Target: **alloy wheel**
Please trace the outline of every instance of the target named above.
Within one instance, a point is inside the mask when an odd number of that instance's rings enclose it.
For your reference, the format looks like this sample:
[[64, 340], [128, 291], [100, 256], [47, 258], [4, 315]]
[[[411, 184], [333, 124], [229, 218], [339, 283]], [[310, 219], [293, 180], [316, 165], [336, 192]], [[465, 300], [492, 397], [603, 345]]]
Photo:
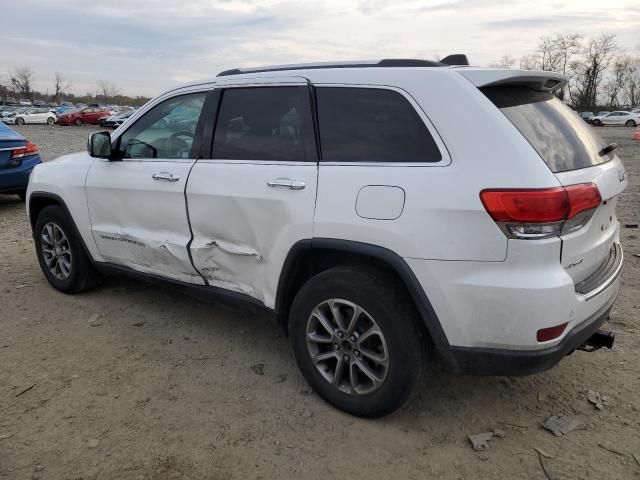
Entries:
[[363, 309], [355, 303], [341, 299], [329, 299], [316, 306], [307, 321], [306, 340], [308, 350], [315, 367], [326, 381], [345, 393], [353, 395], [371, 394], [383, 385], [389, 369], [389, 354], [386, 340], [377, 322]]
[[71, 248], [68, 238], [60, 226], [53, 222], [49, 222], [44, 227], [41, 234], [41, 250], [44, 260], [52, 275], [60, 280], [64, 280], [68, 279], [72, 271], [72, 257]]

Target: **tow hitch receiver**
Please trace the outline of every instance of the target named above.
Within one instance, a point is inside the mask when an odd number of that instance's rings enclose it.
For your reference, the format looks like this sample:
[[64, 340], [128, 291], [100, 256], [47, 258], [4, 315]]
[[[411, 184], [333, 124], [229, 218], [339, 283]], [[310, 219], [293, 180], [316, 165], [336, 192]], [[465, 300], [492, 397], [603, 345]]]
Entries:
[[610, 349], [612, 348], [615, 340], [615, 333], [607, 330], [598, 329], [579, 349], [586, 352], [592, 352], [598, 350], [603, 347]]

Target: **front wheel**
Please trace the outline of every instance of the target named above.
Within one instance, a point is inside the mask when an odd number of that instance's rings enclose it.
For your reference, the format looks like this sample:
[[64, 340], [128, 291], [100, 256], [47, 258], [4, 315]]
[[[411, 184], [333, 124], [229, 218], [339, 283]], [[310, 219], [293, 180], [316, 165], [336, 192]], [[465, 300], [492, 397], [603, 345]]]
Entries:
[[629, 120], [624, 124], [628, 127], [634, 127], [636, 126], [636, 122], [633, 120]]
[[375, 269], [345, 266], [329, 269], [315, 276], [302, 287], [294, 299], [289, 320], [290, 341], [298, 365], [304, 377], [318, 395], [336, 408], [357, 416], [375, 418], [392, 413], [407, 402], [424, 370], [425, 339], [421, 336], [410, 300], [403, 288], [393, 276]]
[[37, 218], [34, 233], [34, 237], [37, 257], [42, 271], [49, 282], [56, 289], [65, 293], [77, 293], [91, 289], [98, 285], [100, 281], [100, 276], [91, 263], [89, 258], [84, 250], [81, 240], [75, 230], [71, 220], [64, 210], [58, 206], [49, 206], [42, 210]]
[[25, 120], [22, 118], [17, 118], [16, 120], [16, 124], [19, 125], [23, 125], [25, 124]]

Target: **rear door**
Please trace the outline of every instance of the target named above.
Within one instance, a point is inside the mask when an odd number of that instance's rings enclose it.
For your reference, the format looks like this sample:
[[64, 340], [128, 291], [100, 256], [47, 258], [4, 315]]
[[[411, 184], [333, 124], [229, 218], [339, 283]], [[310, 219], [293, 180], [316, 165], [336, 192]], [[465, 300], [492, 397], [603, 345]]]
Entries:
[[305, 78], [278, 77], [218, 82], [215, 90], [218, 100], [206, 114], [213, 121], [205, 130], [213, 131], [213, 142], [193, 168], [186, 192], [193, 237], [191, 252], [194, 263], [209, 285], [248, 295], [270, 307], [274, 307], [277, 284], [282, 266], [291, 246], [300, 240], [313, 238], [313, 222], [317, 183], [317, 156], [311, 110], [310, 89]]
[[[199, 132], [197, 128], [207, 91], [181, 91], [161, 100], [134, 122], [114, 140], [114, 150], [120, 152], [121, 161], [96, 159], [89, 170], [86, 182], [86, 189], [93, 236], [103, 258], [107, 262], [139, 271], [191, 283], [204, 284], [202, 279], [191, 263], [187, 246], [191, 238], [185, 199], [185, 188], [198, 151]], [[183, 112], [183, 122], [178, 130], [165, 121], [177, 108]]]
[[602, 201], [579, 228], [562, 235], [561, 263], [577, 285], [599, 269], [616, 253], [616, 247], [619, 242], [619, 227], [615, 209], [618, 196], [628, 185], [624, 165], [614, 152], [606, 154], [600, 152], [606, 143], [593, 128], [581, 121], [572, 110], [551, 93], [533, 90], [524, 86], [505, 85], [482, 88], [483, 93], [499, 108], [530, 143], [563, 186], [593, 183], [599, 191]]

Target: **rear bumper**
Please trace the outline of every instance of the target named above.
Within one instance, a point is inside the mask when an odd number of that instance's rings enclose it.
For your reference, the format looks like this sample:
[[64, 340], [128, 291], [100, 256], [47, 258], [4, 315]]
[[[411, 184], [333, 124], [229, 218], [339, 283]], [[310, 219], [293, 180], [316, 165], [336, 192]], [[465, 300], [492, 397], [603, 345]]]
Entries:
[[479, 375], [524, 376], [545, 371], [553, 367], [566, 356], [585, 343], [593, 334], [609, 317], [612, 301], [588, 319], [573, 329], [557, 345], [539, 350], [514, 350], [450, 346], [445, 355], [451, 369], [459, 373]]
[[10, 168], [0, 169], [0, 193], [18, 193], [25, 190], [27, 188], [29, 180], [29, 176], [34, 167], [42, 162], [38, 154], [23, 160], [21, 164], [15, 167]]

